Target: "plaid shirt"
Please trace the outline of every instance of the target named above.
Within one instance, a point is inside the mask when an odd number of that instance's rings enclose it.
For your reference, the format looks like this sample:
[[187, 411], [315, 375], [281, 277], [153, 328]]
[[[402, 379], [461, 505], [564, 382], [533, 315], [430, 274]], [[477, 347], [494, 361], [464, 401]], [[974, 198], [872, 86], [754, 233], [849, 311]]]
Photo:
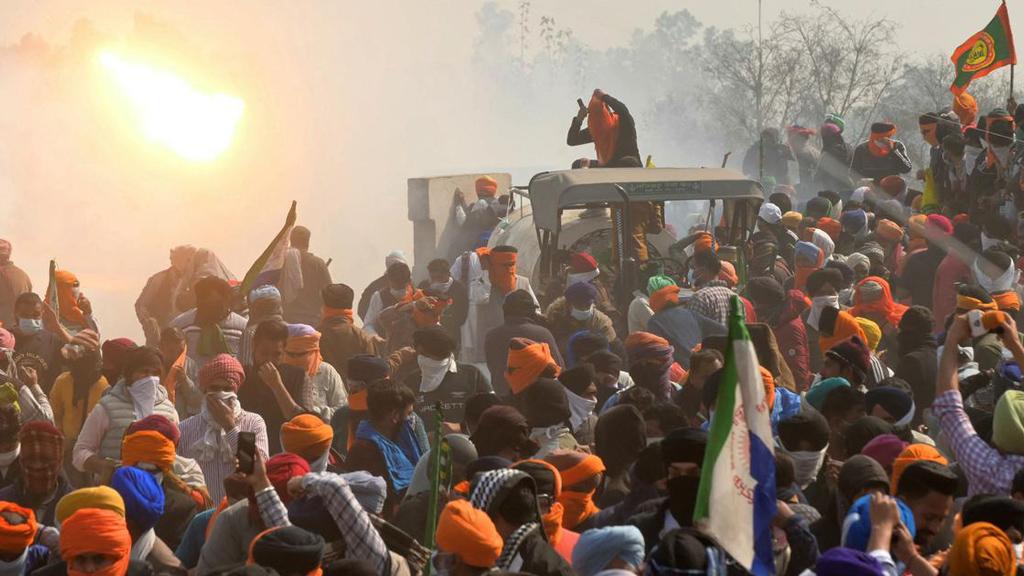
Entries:
[[[334, 519], [346, 544], [346, 557], [368, 561], [378, 574], [390, 574], [390, 557], [385, 543], [366, 512], [355, 498], [345, 479], [339, 475], [330, 473], [308, 473], [303, 478], [303, 485], [306, 491], [322, 498], [328, 511]], [[287, 509], [274, 489], [270, 488], [255, 494], [260, 515], [267, 527], [290, 526]]]
[[709, 319], [727, 326], [730, 309], [731, 298], [736, 294], [721, 281], [713, 280], [695, 293], [689, 302], [689, 309]]
[[1008, 496], [1011, 490], [1013, 479], [1017, 471], [1024, 468], [1024, 455], [1003, 454], [980, 438], [975, 431], [963, 407], [963, 400], [959, 390], [951, 390], [938, 395], [930, 408], [939, 422], [940, 428], [945, 434], [960, 466], [964, 471], [969, 481], [968, 496], [985, 493]]

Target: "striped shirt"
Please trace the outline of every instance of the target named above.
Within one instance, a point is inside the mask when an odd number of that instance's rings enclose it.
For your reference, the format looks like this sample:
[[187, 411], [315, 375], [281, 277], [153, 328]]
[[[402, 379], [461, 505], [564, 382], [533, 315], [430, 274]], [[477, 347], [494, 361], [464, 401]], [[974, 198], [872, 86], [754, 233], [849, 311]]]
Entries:
[[234, 453], [237, 448], [238, 433], [242, 431], [255, 433], [257, 447], [260, 451], [264, 460], [268, 459], [268, 440], [266, 426], [262, 417], [258, 414], [242, 410], [237, 419], [235, 429], [226, 432], [226, 438], [232, 449], [230, 461], [219, 457], [212, 460], [202, 460], [198, 458], [198, 444], [202, 441], [208, 426], [202, 415], [193, 416], [181, 422], [180, 427], [181, 438], [178, 444], [178, 454], [196, 460], [202, 470], [211, 499], [215, 502], [220, 502], [225, 495], [223, 480], [235, 472]]

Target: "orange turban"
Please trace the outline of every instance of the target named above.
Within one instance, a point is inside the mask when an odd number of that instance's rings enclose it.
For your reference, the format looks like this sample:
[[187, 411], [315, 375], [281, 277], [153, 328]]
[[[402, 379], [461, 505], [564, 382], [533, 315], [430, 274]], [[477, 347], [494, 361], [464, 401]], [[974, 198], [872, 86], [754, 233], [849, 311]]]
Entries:
[[915, 462], [928, 460], [937, 462], [943, 465], [948, 465], [948, 461], [938, 451], [935, 447], [924, 444], [911, 444], [900, 453], [893, 462], [891, 480], [891, 490], [892, 494], [896, 494], [896, 490], [900, 479], [905, 469], [911, 464]]
[[[0, 501], [0, 552], [20, 555], [34, 541], [38, 527], [33, 509], [24, 508], [11, 502]], [[13, 524], [9, 522], [1, 515], [6, 512], [16, 514], [25, 520], [19, 524]]]
[[739, 279], [734, 266], [731, 262], [725, 261], [724, 260], [720, 262], [721, 266], [720, 271], [717, 278], [727, 283], [731, 289], [735, 287], [739, 284]]
[[312, 414], [299, 414], [281, 426], [281, 443], [284, 451], [296, 454], [310, 462], [316, 461], [324, 456], [330, 448], [333, 437], [333, 429], [316, 415]]
[[90, 576], [123, 576], [127, 573], [132, 542], [124, 517], [110, 510], [88, 508], [77, 511], [62, 523], [60, 537], [60, 555], [68, 563], [67, 576], [85, 576], [86, 573], [73, 569], [75, 558], [81, 555], [92, 555], [99, 554], [115, 557], [114, 563], [100, 570], [92, 572]]
[[553, 369], [556, 377], [559, 370], [558, 365], [553, 358], [548, 344], [535, 342], [524, 338], [514, 338], [510, 343], [505, 378], [514, 394], [519, 394], [536, 381], [539, 376], [549, 369]]
[[579, 456], [579, 460], [573, 463], [570, 461], [564, 462], [558, 457], [560, 453], [556, 452], [549, 455], [546, 459], [548, 460], [559, 469], [564, 489], [568, 489], [605, 471], [606, 469], [601, 458], [595, 455], [581, 452], [574, 454]]
[[288, 338], [285, 349], [284, 363], [304, 369], [309, 376], [315, 376], [322, 362], [322, 356], [320, 350], [320, 339], [322, 335], [314, 330], [312, 333], [292, 336]]
[[982, 302], [981, 300], [968, 296], [958, 294], [956, 301], [956, 306], [958, 310], [968, 311], [972, 310], [993, 311], [998, 310], [998, 305], [994, 300], [991, 302]]
[[[57, 287], [57, 295], [60, 318], [80, 326], [86, 326], [84, 312], [79, 308], [77, 298], [75, 298], [73, 290], [79, 283], [78, 279], [73, 273], [63, 270], [57, 270], [54, 275]], [[51, 296], [48, 291], [46, 298], [48, 302]]]
[[667, 307], [670, 304], [678, 305], [680, 288], [674, 285], [670, 285], [657, 290], [651, 294], [649, 302], [652, 310], [656, 313]]
[[837, 241], [842, 230], [842, 224], [838, 221], [829, 217], [821, 217], [817, 223], [817, 227], [827, 233], [833, 241]]
[[606, 470], [603, 462], [598, 456], [576, 451], [558, 450], [544, 458], [560, 471], [563, 489], [557, 498], [563, 510], [561, 523], [564, 528], [572, 530], [600, 511], [592, 499], [599, 484], [595, 480], [589, 488], [579, 485], [598, 476]]
[[693, 249], [695, 253], [697, 252], [716, 249], [717, 246], [712, 235], [707, 232], [700, 232], [697, 236], [693, 243]]
[[619, 135], [619, 116], [610, 110], [601, 98], [595, 94], [591, 99], [588, 106], [588, 128], [594, 143], [599, 166], [605, 166], [614, 159]]
[[959, 119], [961, 124], [966, 127], [975, 123], [979, 110], [978, 104], [973, 96], [966, 92], [963, 92], [954, 98], [952, 109]]
[[823, 353], [837, 344], [854, 336], [859, 337], [862, 342], [866, 342], [867, 338], [855, 317], [848, 312], [844, 311], [840, 311], [837, 316], [835, 327], [832, 336], [827, 336], [822, 333], [819, 337], [819, 348]]
[[507, 294], [515, 290], [517, 282], [516, 279], [517, 252], [491, 250], [488, 256], [488, 276], [492, 286], [499, 289], [503, 294]]
[[893, 242], [899, 241], [902, 237], [904, 232], [902, 227], [890, 220], [886, 219], [881, 219], [876, 226], [876, 235], [880, 238]]
[[489, 176], [483, 176], [475, 180], [475, 190], [478, 197], [492, 198], [497, 194], [498, 181]]
[[176, 455], [174, 442], [160, 432], [153, 430], [143, 430], [124, 435], [122, 443], [121, 456], [123, 466], [135, 466], [140, 462], [147, 462], [156, 466], [163, 472], [171, 471]]
[[457, 556], [466, 564], [472, 567], [487, 569], [494, 567], [501, 553], [503, 546], [503, 540], [487, 513], [472, 506], [469, 501], [460, 499], [449, 502], [440, 514], [436, 530], [436, 542], [439, 549]]
[[[889, 284], [885, 279], [875, 276], [868, 276], [857, 283], [854, 290], [853, 307], [848, 311], [855, 316], [864, 316], [869, 313], [877, 314], [885, 317], [887, 322], [892, 326], [897, 327], [908, 307], [893, 300]], [[865, 285], [869, 283], [877, 284], [881, 289], [881, 297], [867, 302], [864, 297]]]
[[987, 522], [977, 522], [964, 527], [957, 535], [948, 556], [949, 576], [1011, 576], [1016, 574], [1016, 561], [1013, 543], [1005, 533], [997, 527]]

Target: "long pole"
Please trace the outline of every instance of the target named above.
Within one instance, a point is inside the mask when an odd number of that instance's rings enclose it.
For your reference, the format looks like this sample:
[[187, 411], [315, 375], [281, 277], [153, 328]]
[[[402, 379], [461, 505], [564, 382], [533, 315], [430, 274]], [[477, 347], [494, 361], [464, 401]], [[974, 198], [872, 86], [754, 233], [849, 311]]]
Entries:
[[[1010, 89], [1009, 98], [1013, 100], [1014, 94], [1014, 73], [1015, 65], [1011, 63], [1010, 68]], [[1010, 112], [1012, 115], [1015, 111], [1010, 110]]]
[[758, 46], [757, 50], [758, 58], [758, 66], [756, 86], [756, 99], [759, 146], [759, 170], [758, 181], [764, 182], [764, 148], [762, 99], [763, 83], [763, 56], [762, 15], [762, 0], [758, 0]]

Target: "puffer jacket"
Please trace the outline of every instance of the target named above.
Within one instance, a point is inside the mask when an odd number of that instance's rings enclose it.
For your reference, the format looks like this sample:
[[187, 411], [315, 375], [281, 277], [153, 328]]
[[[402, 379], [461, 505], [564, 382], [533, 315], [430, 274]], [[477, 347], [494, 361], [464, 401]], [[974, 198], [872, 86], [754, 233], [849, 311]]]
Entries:
[[802, 317], [803, 313], [809, 308], [806, 298], [800, 290], [788, 290], [787, 298], [777, 320], [771, 326], [780, 351], [792, 373], [798, 391], [804, 391], [810, 386], [812, 375], [810, 364], [810, 353], [808, 343], [807, 327]]

